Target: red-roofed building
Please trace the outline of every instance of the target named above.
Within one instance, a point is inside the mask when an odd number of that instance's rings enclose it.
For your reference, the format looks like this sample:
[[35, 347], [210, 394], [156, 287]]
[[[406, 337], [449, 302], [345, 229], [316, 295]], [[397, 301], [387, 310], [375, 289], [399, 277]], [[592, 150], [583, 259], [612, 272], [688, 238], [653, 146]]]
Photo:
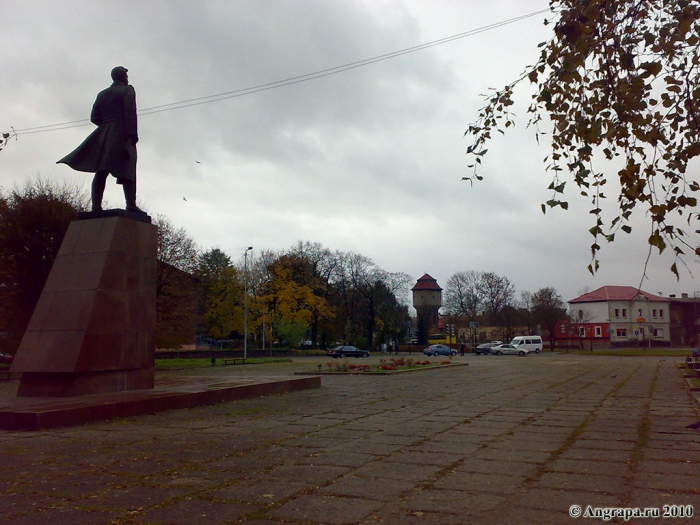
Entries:
[[439, 317], [438, 312], [442, 305], [442, 289], [434, 278], [426, 273], [417, 282], [412, 289], [413, 305], [417, 312], [417, 318], [418, 322], [423, 321], [429, 333], [437, 332]]
[[665, 346], [670, 345], [670, 300], [630, 286], [605, 286], [569, 301], [570, 321], [560, 325], [561, 332], [557, 334], [557, 338], [577, 338], [591, 342], [595, 341], [600, 342], [609, 341], [610, 346], [625, 346], [643, 344], [661, 345]]

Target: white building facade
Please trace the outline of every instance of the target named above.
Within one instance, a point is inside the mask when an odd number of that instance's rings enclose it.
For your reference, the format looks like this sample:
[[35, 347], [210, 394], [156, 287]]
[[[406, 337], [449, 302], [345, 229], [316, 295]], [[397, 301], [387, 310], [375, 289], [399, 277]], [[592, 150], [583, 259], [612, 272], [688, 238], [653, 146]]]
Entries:
[[611, 346], [645, 345], [669, 346], [671, 332], [670, 299], [651, 294], [634, 287], [622, 286], [605, 286], [569, 301], [570, 319], [576, 321], [577, 328], [586, 334], [586, 338], [606, 339], [610, 341]]

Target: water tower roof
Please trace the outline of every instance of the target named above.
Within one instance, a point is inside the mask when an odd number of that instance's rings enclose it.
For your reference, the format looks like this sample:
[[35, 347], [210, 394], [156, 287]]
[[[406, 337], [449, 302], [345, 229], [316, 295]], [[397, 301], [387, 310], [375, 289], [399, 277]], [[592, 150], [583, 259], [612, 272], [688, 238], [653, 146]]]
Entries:
[[437, 282], [433, 277], [426, 273], [420, 278], [418, 280], [416, 284], [412, 289], [412, 291], [420, 290], [441, 291], [442, 289]]

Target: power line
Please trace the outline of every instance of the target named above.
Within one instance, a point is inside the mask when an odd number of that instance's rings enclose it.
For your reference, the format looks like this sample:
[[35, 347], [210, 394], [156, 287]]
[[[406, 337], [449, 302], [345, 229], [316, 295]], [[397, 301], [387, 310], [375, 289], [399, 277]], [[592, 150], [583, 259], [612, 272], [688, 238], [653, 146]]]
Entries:
[[[550, 11], [548, 8], [537, 11], [440, 39], [411, 47], [362, 60], [286, 79], [232, 91], [165, 104], [142, 109], [137, 112], [139, 116], [147, 115], [221, 101], [310, 81], [387, 60], [447, 43], [488, 31], [533, 17]], [[61, 130], [89, 125], [89, 118], [61, 123], [13, 130], [17, 134], [30, 134]]]

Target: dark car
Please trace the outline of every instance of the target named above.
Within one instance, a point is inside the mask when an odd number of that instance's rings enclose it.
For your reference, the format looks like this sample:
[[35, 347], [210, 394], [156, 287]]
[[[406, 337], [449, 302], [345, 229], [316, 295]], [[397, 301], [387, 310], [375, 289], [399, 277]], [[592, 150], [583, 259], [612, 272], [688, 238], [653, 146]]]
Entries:
[[342, 345], [336, 347], [332, 349], [327, 352], [327, 356], [334, 358], [357, 357], [367, 358], [370, 356], [369, 352], [365, 350], [361, 350], [354, 346], [346, 345]]
[[10, 355], [0, 352], [0, 363], [7, 364], [11, 364], [14, 358]]
[[456, 356], [458, 351], [446, 345], [442, 344], [434, 344], [423, 350], [423, 353], [428, 356], [436, 356], [440, 355], [451, 356]]
[[497, 345], [503, 344], [503, 341], [490, 341], [492, 342], [484, 343], [479, 345], [474, 349], [474, 353], [478, 355], [487, 355], [491, 353], [491, 348]]

